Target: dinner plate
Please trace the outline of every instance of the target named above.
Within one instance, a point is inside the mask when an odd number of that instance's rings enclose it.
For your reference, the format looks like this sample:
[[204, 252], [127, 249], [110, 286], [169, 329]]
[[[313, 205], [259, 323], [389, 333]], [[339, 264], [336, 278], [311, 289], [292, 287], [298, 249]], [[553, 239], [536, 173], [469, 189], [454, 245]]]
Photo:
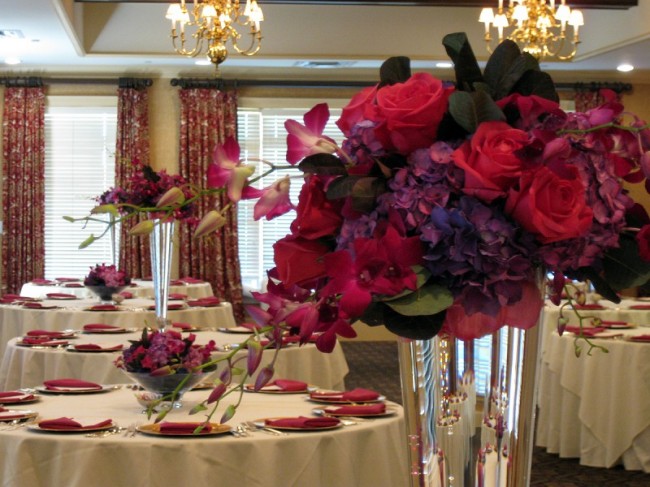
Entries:
[[84, 433], [102, 431], [108, 430], [117, 427], [114, 421], [106, 425], [93, 427], [67, 428], [43, 428], [36, 424], [32, 424], [27, 426], [27, 428], [33, 431], [45, 432], [52, 433]]
[[8, 410], [0, 412], [0, 422], [5, 422], [17, 420], [23, 420], [37, 417], [38, 413], [34, 411], [28, 410]]
[[21, 396], [11, 396], [13, 397], [0, 398], [0, 405], [9, 405], [28, 404], [36, 402], [40, 400], [40, 397], [36, 394], [26, 394]]
[[393, 407], [387, 406], [385, 411], [380, 413], [364, 413], [360, 412], [342, 413], [338, 413], [334, 411], [330, 411], [325, 408], [317, 408], [312, 410], [312, 413], [318, 416], [347, 417], [375, 418], [384, 417], [390, 416], [395, 414], [397, 410]]
[[74, 345], [70, 345], [65, 349], [70, 352], [83, 353], [111, 353], [123, 351], [123, 347], [119, 348], [111, 348], [89, 349], [77, 349]]
[[255, 332], [249, 328], [238, 326], [235, 327], [229, 327], [231, 328], [223, 327], [219, 327], [218, 326], [217, 331], [225, 333], [236, 334], [252, 334]]
[[269, 394], [302, 394], [307, 393], [310, 389], [309, 385], [307, 388], [300, 390], [293, 390], [271, 389], [269, 388], [265, 389], [263, 388], [257, 391], [254, 390], [255, 387], [254, 384], [244, 384], [244, 390], [248, 392], [253, 392]]
[[31, 335], [26, 334], [23, 338], [48, 338], [51, 340], [61, 340], [77, 338], [76, 331], [74, 330], [64, 330], [54, 335], [41, 335], [37, 334]]
[[380, 402], [384, 402], [387, 398], [385, 396], [381, 395], [377, 398], [373, 400], [356, 401], [346, 400], [339, 398], [326, 398], [314, 397], [310, 395], [308, 398], [308, 400], [315, 403], [324, 404], [334, 404], [338, 405], [355, 404], [368, 404]]
[[254, 420], [253, 423], [256, 427], [261, 428], [271, 428], [275, 430], [282, 431], [320, 431], [336, 429], [342, 427], [344, 423], [339, 423], [335, 425], [330, 426], [312, 427], [294, 427], [271, 425], [267, 425], [266, 422], [268, 420], [274, 421], [273, 420], [285, 419], [282, 417], [273, 417], [269, 418], [263, 418]]
[[175, 437], [179, 436], [186, 437], [194, 437], [199, 438], [209, 436], [221, 435], [225, 433], [229, 433], [231, 430], [231, 426], [217, 423], [209, 423], [211, 427], [211, 431], [205, 433], [195, 434], [191, 432], [183, 432], [177, 431], [169, 432], [160, 432], [160, 423], [155, 423], [153, 424], [148, 424], [137, 426], [136, 430], [144, 434], [159, 436], [168, 436]]
[[47, 305], [41, 304], [38, 306], [28, 304], [34, 302], [28, 302], [25, 304], [23, 304], [23, 308], [27, 309], [38, 310], [47, 310], [56, 309], [60, 307], [56, 305]]
[[114, 329], [99, 329], [83, 330], [81, 331], [85, 334], [119, 334], [130, 333], [136, 331], [135, 329], [117, 328]]
[[603, 328], [610, 329], [631, 329], [636, 327], [636, 324], [631, 323], [619, 322], [610, 322], [602, 321], [598, 326]]
[[102, 385], [100, 389], [88, 388], [75, 388], [56, 390], [48, 389], [44, 386], [39, 386], [35, 387], [35, 390], [41, 393], [50, 394], [86, 394], [106, 392], [114, 389], [115, 386]]

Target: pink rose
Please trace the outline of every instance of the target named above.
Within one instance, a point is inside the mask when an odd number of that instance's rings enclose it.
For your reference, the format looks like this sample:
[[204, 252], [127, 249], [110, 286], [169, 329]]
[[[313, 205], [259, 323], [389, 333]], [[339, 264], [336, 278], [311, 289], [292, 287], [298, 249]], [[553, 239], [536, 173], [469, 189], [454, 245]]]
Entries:
[[517, 155], [517, 151], [529, 144], [528, 134], [503, 122], [492, 121], [481, 123], [471, 140], [466, 142], [453, 153], [452, 157], [457, 166], [464, 170], [465, 176], [463, 191], [467, 194], [475, 196], [483, 201], [490, 202], [499, 197], [505, 196], [507, 192], [518, 180], [522, 172], [523, 160]]
[[386, 150], [396, 150], [404, 154], [408, 154], [416, 149], [429, 147], [435, 140], [438, 127], [448, 106], [448, 98], [454, 90], [451, 86], [445, 87], [440, 80], [427, 73], [416, 73], [405, 82], [383, 87], [378, 90], [376, 97], [377, 104], [375, 113], [370, 114], [372, 120], [378, 124], [374, 132]]
[[536, 235], [541, 242], [546, 244], [558, 241], [582, 236], [590, 229], [593, 217], [593, 210], [586, 204], [585, 189], [578, 170], [575, 166], [564, 166], [558, 167], [558, 172], [554, 172], [547, 167], [543, 167], [535, 171], [528, 171], [521, 175], [519, 190], [511, 190], [507, 198], [505, 210], [510, 215], [526, 230]]
[[645, 261], [650, 261], [650, 224], [643, 226], [636, 236], [636, 241], [638, 245], [640, 257]]
[[274, 253], [274, 259], [277, 271], [278, 277], [286, 287], [307, 282], [325, 276], [326, 270], [323, 260], [324, 255], [329, 252], [328, 246], [316, 240], [310, 240], [290, 235], [279, 240], [273, 245]]
[[336, 124], [345, 136], [348, 137], [351, 135], [351, 131], [355, 124], [366, 118], [366, 108], [373, 104], [377, 91], [377, 85], [365, 88], [355, 95], [343, 109], [340, 117], [337, 121]]

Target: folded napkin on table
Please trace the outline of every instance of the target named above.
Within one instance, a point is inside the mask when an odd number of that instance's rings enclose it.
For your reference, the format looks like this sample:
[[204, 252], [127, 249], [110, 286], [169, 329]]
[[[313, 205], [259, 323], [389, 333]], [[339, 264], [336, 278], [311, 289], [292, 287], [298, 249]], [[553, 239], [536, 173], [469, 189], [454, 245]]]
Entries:
[[646, 334], [642, 334], [644, 335], [636, 335], [629, 338], [634, 341], [650, 342], [650, 335]]
[[67, 378], [61, 379], [47, 380], [43, 382], [44, 386], [49, 390], [63, 390], [86, 389], [102, 389], [102, 385], [94, 383], [77, 379]]
[[60, 331], [42, 330], [38, 329], [40, 330], [31, 330], [26, 333], [26, 336], [35, 337], [45, 337], [54, 338], [63, 336], [65, 333]]
[[650, 304], [640, 304], [638, 305], [632, 305], [629, 307], [630, 309], [639, 310], [650, 310]]
[[187, 294], [179, 293], [169, 293], [168, 297], [169, 297], [170, 300], [183, 300], [187, 298], [188, 297]]
[[77, 282], [81, 280], [82, 279], [77, 278], [65, 277], [58, 277], [54, 279], [59, 282]]
[[173, 279], [175, 280], [170, 280], [170, 285], [173, 286], [177, 286], [184, 285], [185, 283], [179, 279]]
[[340, 423], [340, 419], [329, 417], [315, 417], [317, 418], [298, 416], [300, 417], [292, 417], [273, 419], [265, 419], [265, 425], [271, 427], [309, 428], [322, 428], [335, 426]]
[[[582, 327], [582, 335], [591, 337], [606, 330], [605, 328], [601, 327]], [[580, 326], [566, 326], [564, 331], [577, 334], [581, 333], [580, 332]]]
[[91, 306], [90, 310], [91, 309], [97, 311], [111, 311], [120, 309], [116, 306], [111, 304], [99, 304], [101, 305], [97, 305]]
[[205, 307], [216, 306], [220, 304], [220, 299], [216, 297], [212, 296], [212, 297], [199, 298], [199, 299], [187, 301], [188, 306], [200, 306]]
[[[181, 303], [168, 303], [167, 308], [169, 310], [176, 310], [183, 309], [184, 305]], [[155, 305], [151, 305], [146, 308], [149, 310], [154, 310], [156, 309]]]
[[212, 428], [210, 424], [194, 422], [161, 422], [160, 425], [160, 433], [193, 433], [199, 426], [204, 425], [199, 434], [203, 434], [210, 433]]
[[109, 347], [102, 346], [95, 344], [89, 343], [84, 344], [78, 344], [74, 345], [75, 350], [96, 350], [117, 351], [123, 349], [123, 344], [112, 346], [107, 346]]
[[593, 304], [587, 303], [582, 305], [576, 304], [574, 305], [576, 310], [600, 310], [605, 309], [603, 305], [597, 304]]
[[47, 292], [46, 297], [54, 299], [58, 298], [75, 299], [77, 298], [74, 294], [60, 293], [48, 293]]
[[361, 388], [356, 388], [349, 391], [312, 391], [309, 396], [315, 399], [334, 400], [339, 400], [355, 402], [372, 401], [376, 400], [381, 396], [377, 391]]
[[119, 295], [126, 299], [132, 299], [134, 294], [128, 291], [123, 291], [119, 293]]
[[33, 394], [27, 394], [23, 392], [19, 391], [0, 391], [0, 399], [12, 398], [19, 399], [17, 398], [25, 399], [25, 400], [34, 398]]
[[51, 284], [54, 282], [52, 281], [47, 279], [37, 278], [38, 279], [34, 279], [30, 282], [33, 284], [40, 285], [46, 285]]
[[89, 324], [83, 325], [83, 330], [86, 331], [95, 331], [116, 330], [122, 330], [123, 328], [118, 326], [105, 324], [101, 324], [97, 323], [98, 324]]
[[85, 286], [81, 283], [79, 282], [69, 282], [71, 283], [67, 283], [63, 284], [63, 287], [70, 288], [82, 288]]
[[110, 419], [104, 420], [98, 423], [88, 425], [84, 425], [70, 418], [64, 417], [59, 418], [41, 421], [37, 424], [40, 428], [49, 429], [86, 429], [99, 428], [110, 425], [114, 422]]
[[195, 278], [187, 276], [188, 277], [183, 277], [179, 279], [178, 280], [184, 283], [189, 284], [195, 284], [204, 283], [205, 281]]
[[325, 412], [333, 414], [359, 415], [376, 414], [381, 414], [386, 411], [386, 407], [385, 403], [375, 403], [377, 404], [361, 405], [347, 405], [336, 407], [331, 406], [324, 408]]
[[174, 322], [172, 324], [172, 327], [177, 328], [184, 330], [190, 330], [196, 327], [188, 323]]
[[47, 309], [56, 308], [56, 306], [43, 305], [42, 303], [31, 301], [27, 301], [23, 303], [23, 307], [33, 309]]
[[305, 391], [309, 385], [305, 382], [295, 380], [285, 379], [277, 379], [265, 385], [261, 390], [277, 390], [277, 389], [285, 391]]
[[21, 339], [21, 343], [29, 345], [55, 346], [60, 346], [67, 345], [69, 341], [63, 340], [54, 340], [50, 337], [24, 337]]

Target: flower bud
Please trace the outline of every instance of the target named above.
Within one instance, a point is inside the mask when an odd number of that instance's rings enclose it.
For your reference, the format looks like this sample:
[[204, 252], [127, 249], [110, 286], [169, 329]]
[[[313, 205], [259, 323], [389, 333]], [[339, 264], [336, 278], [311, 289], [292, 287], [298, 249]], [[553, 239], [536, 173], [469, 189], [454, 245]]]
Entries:
[[274, 374], [274, 368], [270, 365], [261, 369], [256, 379], [254, 387], [254, 391], [258, 391], [263, 387], [270, 381]]
[[209, 404], [213, 403], [217, 401], [222, 397], [226, 390], [226, 385], [222, 382], [220, 382], [212, 391], [207, 400], [207, 404]]
[[237, 408], [233, 405], [229, 405], [224, 412], [220, 420], [221, 425], [222, 424], [226, 422], [232, 418], [235, 414]]
[[153, 230], [154, 226], [154, 222], [151, 220], [144, 220], [133, 227], [129, 230], [129, 234], [134, 235], [141, 235], [139, 236], [149, 235]]
[[185, 199], [185, 195], [181, 189], [177, 187], [171, 187], [167, 192], [162, 195], [156, 204], [156, 208], [163, 208], [169, 206], [178, 206], [184, 203]]
[[247, 369], [247, 373], [252, 376], [259, 366], [261, 362], [263, 351], [263, 349], [260, 343], [256, 341], [249, 341], [248, 344]]
[[226, 219], [219, 211], [215, 210], [210, 210], [202, 219], [196, 228], [194, 234], [194, 238], [202, 237], [211, 233], [215, 231], [225, 225]]
[[557, 330], [559, 335], [562, 336], [568, 323], [568, 319], [564, 317], [560, 317], [557, 321]]

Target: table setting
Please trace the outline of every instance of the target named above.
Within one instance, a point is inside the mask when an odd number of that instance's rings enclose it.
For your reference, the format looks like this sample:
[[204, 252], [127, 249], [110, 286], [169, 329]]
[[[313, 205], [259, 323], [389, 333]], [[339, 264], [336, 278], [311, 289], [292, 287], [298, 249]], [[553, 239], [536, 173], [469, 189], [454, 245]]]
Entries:
[[[406, 486], [406, 455], [402, 446], [403, 418], [401, 407], [393, 403], [383, 403], [392, 414], [372, 417], [338, 417], [316, 414], [309, 390], [280, 394], [248, 392], [233, 421], [223, 424], [190, 412], [194, 404], [205, 399], [206, 391], [196, 390], [186, 393], [184, 404], [157, 423], [142, 410], [131, 384], [106, 385], [76, 382], [66, 378], [53, 379], [55, 388], [78, 385], [80, 390], [92, 389], [97, 393], [79, 392], [45, 391], [46, 383], [25, 391], [0, 391], [0, 467], [3, 471], [3, 480], [16, 487], [29, 487], [33, 485], [100, 486], [124, 485], [128, 482], [137, 485], [159, 485], [171, 483], [201, 482], [216, 471], [220, 474], [212, 480], [215, 485], [263, 485], [271, 487], [291, 485], [335, 485], [354, 487], [361, 485]], [[7, 404], [1, 402], [4, 394], [32, 394], [32, 403]], [[111, 450], [111, 465], [122, 465], [119, 469], [106, 466], [102, 452]], [[272, 468], [290, 457], [292, 468]], [[297, 385], [295, 379], [276, 379]], [[330, 391], [341, 394], [353, 391]], [[375, 461], [366, 462], [369, 454]], [[349, 403], [360, 407], [366, 403]], [[323, 468], [334, 464], [337, 468]]]

